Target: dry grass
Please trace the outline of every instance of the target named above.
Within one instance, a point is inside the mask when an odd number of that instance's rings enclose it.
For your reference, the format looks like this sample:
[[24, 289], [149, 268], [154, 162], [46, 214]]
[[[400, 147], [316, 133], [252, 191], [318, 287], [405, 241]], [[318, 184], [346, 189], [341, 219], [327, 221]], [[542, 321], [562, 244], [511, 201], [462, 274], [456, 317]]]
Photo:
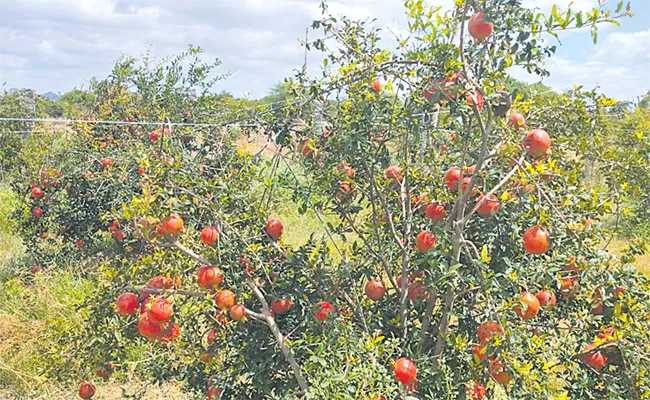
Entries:
[[[628, 245], [628, 241], [624, 238], [615, 237], [611, 242], [608, 247], [608, 251], [609, 251], [619, 257], [621, 256]], [[639, 270], [645, 274], [650, 276], [650, 253], [647, 253], [641, 256], [637, 256], [636, 260], [634, 264]]]
[[[100, 400], [112, 400], [125, 399], [124, 394], [133, 396], [128, 398], [134, 398], [146, 400], [184, 400], [190, 397], [187, 392], [183, 392], [180, 385], [174, 382], [170, 382], [159, 385], [154, 385], [150, 383], [137, 381], [121, 382], [108, 381], [110, 382], [94, 382], [97, 390], [93, 399]], [[0, 390], [0, 400], [21, 400], [25, 399], [34, 400], [69, 399], [77, 399], [77, 388], [65, 388], [58, 386], [49, 384], [40, 388], [39, 393], [31, 395], [27, 397], [20, 397], [9, 390]]]

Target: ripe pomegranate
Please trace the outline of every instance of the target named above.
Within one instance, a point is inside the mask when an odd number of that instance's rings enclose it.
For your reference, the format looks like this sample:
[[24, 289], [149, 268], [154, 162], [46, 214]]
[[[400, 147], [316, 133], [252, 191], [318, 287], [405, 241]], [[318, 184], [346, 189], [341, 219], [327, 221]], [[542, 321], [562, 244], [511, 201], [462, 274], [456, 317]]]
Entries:
[[523, 115], [519, 113], [515, 112], [511, 113], [508, 119], [508, 125], [513, 128], [517, 129], [521, 128], [525, 126], [525, 119]]
[[107, 167], [111, 166], [113, 162], [112, 161], [111, 159], [107, 158], [103, 158], [101, 161], [102, 166]]
[[228, 290], [221, 290], [214, 296], [215, 303], [219, 308], [223, 310], [231, 308], [235, 303], [235, 295], [232, 291]]
[[137, 294], [126, 292], [119, 295], [116, 301], [116, 305], [115, 309], [118, 314], [123, 315], [133, 315], [135, 311], [139, 305], [139, 300]]
[[436, 245], [436, 235], [430, 232], [425, 231], [421, 231], [416, 238], [416, 248], [421, 252], [427, 252]]
[[466, 388], [466, 394], [469, 400], [481, 400], [487, 396], [487, 391], [484, 385], [476, 381], [471, 382]]
[[436, 222], [439, 222], [443, 220], [445, 216], [445, 205], [440, 203], [429, 203], [425, 209], [425, 213], [426, 217]]
[[173, 323], [175, 324], [168, 325], [167, 328], [162, 331], [161, 334], [156, 337], [156, 340], [162, 343], [169, 343], [171, 342], [180, 335], [180, 327], [178, 323]]
[[148, 312], [145, 312], [140, 315], [138, 323], [138, 329], [141, 335], [149, 340], [153, 340], [160, 334], [162, 329], [160, 325], [151, 321]]
[[505, 372], [505, 368], [501, 362], [496, 359], [492, 359], [494, 360], [490, 360], [490, 364], [488, 367], [488, 372], [492, 377], [495, 381], [505, 386], [507, 386], [512, 379], [512, 377]]
[[31, 193], [33, 197], [37, 198], [42, 196], [43, 195], [43, 191], [40, 187], [36, 186], [32, 188]]
[[246, 309], [244, 305], [242, 304], [235, 304], [230, 310], [230, 315], [233, 320], [240, 321], [244, 321], [246, 318]]
[[385, 177], [390, 180], [395, 181], [400, 181], [402, 178], [402, 171], [400, 166], [398, 165], [393, 165], [386, 168], [385, 173]]
[[211, 245], [217, 242], [219, 236], [219, 232], [217, 228], [213, 226], [207, 226], [202, 229], [201, 234], [201, 239], [204, 244]]
[[540, 306], [550, 308], [554, 307], [556, 304], [556, 298], [553, 292], [549, 290], [540, 290], [537, 294], [536, 296], [539, 302]]
[[155, 141], [159, 138], [159, 134], [156, 130], [154, 130], [149, 133], [150, 141]]
[[525, 232], [523, 236], [523, 242], [524, 250], [529, 253], [537, 255], [544, 254], [548, 250], [550, 241], [550, 236], [548, 231], [543, 227], [537, 225], [529, 228]]
[[607, 361], [607, 357], [603, 353], [599, 351], [592, 351], [596, 348], [595, 344], [589, 344], [583, 349], [583, 353], [591, 352], [584, 355], [584, 361], [587, 365], [596, 370], [601, 370], [605, 365]]
[[516, 313], [523, 319], [528, 320], [534, 318], [537, 314], [539, 312], [540, 304], [537, 298], [533, 293], [529, 292], [524, 292], [519, 301], [526, 308], [522, 310], [522, 306], [518, 305], [515, 309]]
[[445, 172], [444, 179], [446, 184], [448, 188], [455, 191], [458, 190], [458, 182], [461, 180], [462, 172], [461, 168], [457, 167], [452, 167]]
[[477, 334], [482, 345], [486, 344], [490, 340], [493, 335], [500, 335], [504, 333], [499, 323], [495, 321], [485, 321], [478, 327]]
[[147, 285], [149, 288], [160, 289], [170, 289], [174, 287], [174, 283], [172, 279], [168, 277], [164, 276], [155, 276], [149, 281]]
[[222, 388], [211, 386], [206, 393], [207, 395], [208, 400], [216, 400], [220, 399], [223, 391]]
[[171, 216], [164, 219], [162, 225], [165, 232], [170, 235], [177, 235], [182, 229], [184, 225], [183, 219], [176, 213], [172, 213]]
[[148, 316], [150, 321], [157, 324], [162, 324], [171, 318], [173, 310], [172, 303], [168, 299], [164, 298], [156, 298], [151, 304], [150, 308], [147, 311]]
[[78, 394], [80, 398], [86, 400], [90, 399], [95, 395], [95, 391], [96, 391], [95, 387], [92, 383], [84, 381], [85, 382], [82, 382], [78, 391]]
[[116, 230], [114, 234], [115, 238], [119, 241], [123, 241], [126, 237], [126, 235], [123, 231], [119, 230], [117, 232]]
[[528, 149], [528, 154], [534, 157], [540, 157], [546, 154], [551, 145], [551, 140], [549, 135], [546, 131], [539, 129], [535, 129], [527, 133], [523, 143], [523, 147]]
[[469, 19], [468, 26], [468, 30], [471, 36], [479, 43], [481, 43], [488, 37], [493, 33], [494, 25], [485, 21], [485, 16], [483, 12], [478, 12]]
[[199, 286], [210, 290], [214, 290], [219, 286], [223, 279], [223, 272], [220, 268], [213, 266], [203, 266], [198, 269], [197, 276], [197, 282]]
[[372, 87], [377, 93], [381, 92], [382, 88], [381, 82], [378, 80], [374, 80], [372, 83]]
[[403, 384], [405, 386], [409, 386], [416, 382], [417, 374], [417, 369], [414, 363], [408, 358], [402, 357], [395, 362], [393, 369], [396, 380]]
[[312, 158], [313, 158], [316, 152], [314, 141], [308, 138], [304, 138], [300, 143], [298, 146], [298, 150], [302, 155], [303, 157]]
[[328, 316], [335, 311], [334, 307], [331, 303], [324, 301], [316, 303], [313, 309], [314, 316], [317, 320], [322, 322], [327, 320]]
[[31, 211], [34, 216], [37, 217], [41, 217], [43, 215], [43, 211], [42, 209], [38, 207], [33, 207]]
[[282, 222], [277, 218], [273, 217], [269, 217], [266, 224], [266, 231], [273, 239], [278, 240], [282, 236], [284, 229]]
[[366, 284], [365, 288], [365, 292], [368, 297], [369, 298], [374, 301], [378, 301], [382, 298], [386, 291], [383, 281], [379, 277], [371, 280]]
[[271, 304], [271, 309], [276, 313], [279, 315], [284, 315], [288, 313], [291, 309], [292, 305], [291, 300], [287, 299], [282, 299], [278, 300], [273, 300]]
[[37, 265], [34, 265], [31, 270], [31, 271], [34, 275], [38, 274], [42, 270], [41, 266]]
[[[493, 215], [500, 210], [500, 203], [498, 198], [494, 194], [487, 196], [484, 194], [478, 198], [477, 203], [481, 203], [476, 212], [481, 216], [485, 218], [492, 218]], [[483, 201], [483, 203], [480, 202]]]

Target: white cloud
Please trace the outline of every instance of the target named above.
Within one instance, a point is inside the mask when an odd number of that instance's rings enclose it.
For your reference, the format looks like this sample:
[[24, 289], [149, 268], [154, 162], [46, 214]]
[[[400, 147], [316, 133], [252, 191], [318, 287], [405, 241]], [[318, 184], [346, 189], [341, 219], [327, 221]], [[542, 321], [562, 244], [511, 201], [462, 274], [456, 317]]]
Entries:
[[[162, 57], [181, 53], [189, 43], [204, 47], [208, 57], [220, 57], [224, 63], [222, 72], [233, 71], [234, 75], [222, 83], [219, 88], [238, 94], [250, 92], [256, 97], [264, 95], [268, 88], [302, 66], [304, 51], [299, 42], [314, 19], [322, 18], [317, 0], [37, 0], [1, 1], [0, 20], [0, 80], [6, 80], [10, 86], [29, 86], [41, 91], [66, 91], [75, 86], [81, 86], [93, 76], [106, 76], [115, 60], [122, 54], [141, 56], [151, 44], [154, 54]], [[581, 59], [567, 56], [550, 61], [549, 67], [555, 75], [548, 81], [555, 85], [571, 84], [575, 79], [581, 83], [615, 86], [614, 82], [621, 82], [615, 90], [624, 97], [635, 95], [639, 88], [650, 86], [641, 71], [624, 66], [650, 60], [650, 30], [631, 34], [602, 32], [602, 43]], [[344, 14], [353, 19], [377, 19], [377, 25], [383, 29], [381, 46], [394, 49], [394, 38], [387, 28], [400, 35], [406, 35], [406, 22], [402, 0], [329, 0], [329, 10], [333, 15]], [[568, 6], [570, 0], [525, 0], [526, 4], [547, 11], [556, 1], [562, 7]], [[574, 0], [573, 7], [582, 10], [597, 6], [597, 0]], [[315, 71], [322, 57], [315, 54], [309, 56], [309, 66]], [[449, 7], [454, 0], [429, 0], [429, 4]], [[578, 31], [561, 35], [566, 42], [580, 35]], [[641, 77], [635, 86], [628, 84], [628, 77]], [[310, 40], [316, 39], [320, 33], [310, 32]]]

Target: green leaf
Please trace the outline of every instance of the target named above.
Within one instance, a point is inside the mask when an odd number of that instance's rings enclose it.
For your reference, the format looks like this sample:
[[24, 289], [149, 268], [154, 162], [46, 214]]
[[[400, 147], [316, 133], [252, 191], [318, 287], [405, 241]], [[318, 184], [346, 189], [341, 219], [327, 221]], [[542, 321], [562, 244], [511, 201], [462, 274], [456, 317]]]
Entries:
[[597, 42], [597, 26], [595, 25], [593, 25], [591, 31], [591, 37], [592, 35], [593, 43], [596, 44]]

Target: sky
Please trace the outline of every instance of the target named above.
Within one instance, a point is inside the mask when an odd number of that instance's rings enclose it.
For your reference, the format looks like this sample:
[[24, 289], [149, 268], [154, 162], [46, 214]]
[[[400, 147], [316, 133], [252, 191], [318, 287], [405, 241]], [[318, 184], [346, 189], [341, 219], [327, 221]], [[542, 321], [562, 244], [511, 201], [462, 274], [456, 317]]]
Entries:
[[[4, 83], [6, 89], [28, 87], [41, 92], [51, 91], [63, 93], [77, 87], [83, 87], [93, 77], [105, 78], [119, 55], [142, 56], [150, 47], [157, 58], [179, 54], [191, 44], [203, 47], [209, 57], [219, 58], [223, 63], [220, 72], [233, 72], [228, 79], [219, 83], [217, 90], [226, 90], [237, 96], [261, 97], [268, 93], [269, 88], [287, 76], [292, 76], [303, 63], [304, 51], [299, 41], [312, 21], [321, 17], [318, 0], [0, 0], [0, 86]], [[560, 33], [557, 55], [547, 62], [551, 76], [542, 82], [557, 90], [569, 89], [575, 83], [590, 88], [598, 86], [603, 92], [618, 99], [634, 99], [650, 90], [650, 0], [631, 0], [631, 8], [636, 17], [623, 19], [619, 28], [613, 25], [604, 26], [599, 34], [599, 44], [593, 45], [588, 30], [576, 30]], [[377, 26], [403, 32], [407, 25], [401, 0], [330, 0], [331, 14], [342, 14], [355, 19], [376, 18]], [[554, 3], [566, 8], [570, 0], [523, 0], [527, 6], [548, 10]], [[598, 0], [573, 0], [573, 7], [584, 10], [598, 5]], [[539, 78], [518, 70], [512, 70], [513, 77], [529, 82], [538, 82]], [[429, 5], [448, 5], [452, 0], [428, 0]], [[315, 65], [318, 56], [309, 57], [309, 65]], [[315, 39], [320, 33], [312, 31], [309, 39]], [[384, 47], [394, 49], [394, 43], [385, 42]]]

